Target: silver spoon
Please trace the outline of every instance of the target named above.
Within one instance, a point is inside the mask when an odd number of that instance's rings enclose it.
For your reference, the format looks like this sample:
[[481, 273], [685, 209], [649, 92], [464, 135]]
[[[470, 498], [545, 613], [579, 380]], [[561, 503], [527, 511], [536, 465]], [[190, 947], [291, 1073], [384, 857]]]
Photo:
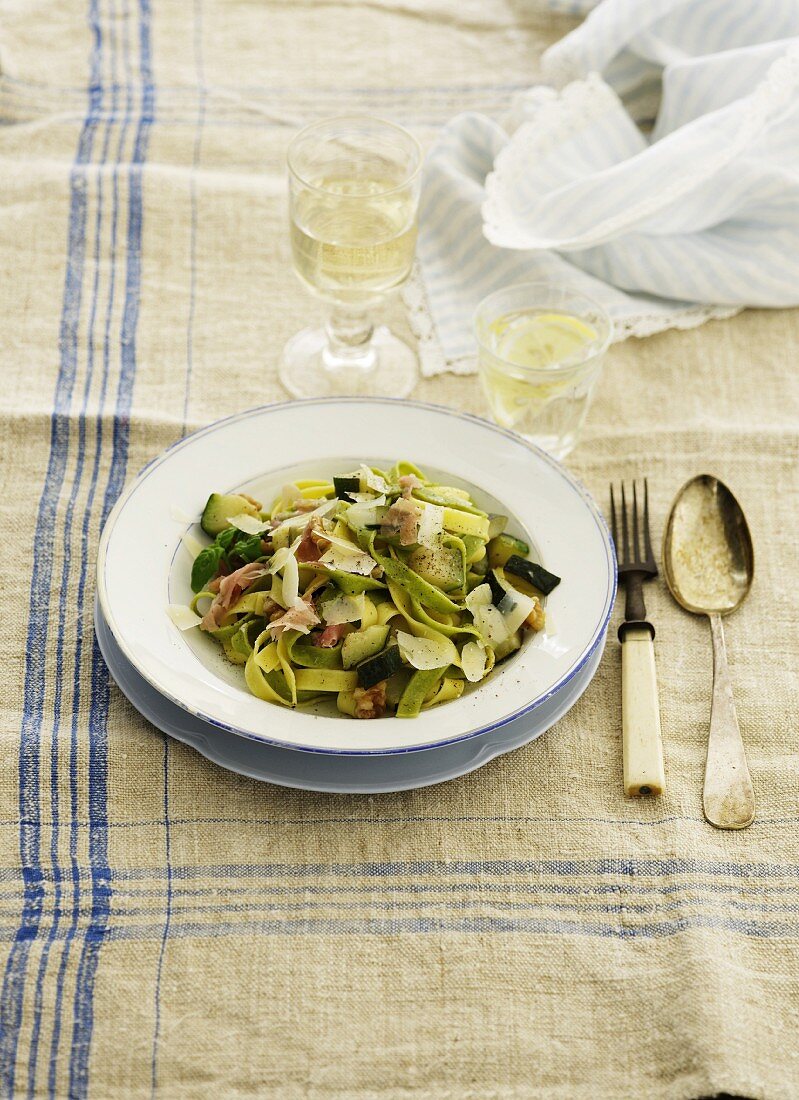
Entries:
[[706, 819], [715, 827], [727, 829], [744, 828], [753, 822], [755, 811], [754, 792], [738, 723], [729, 672], [721, 617], [737, 610], [749, 592], [753, 577], [754, 561], [751, 537], [742, 509], [729, 489], [714, 476], [700, 475], [685, 484], [674, 500], [664, 536], [663, 565], [668, 586], [676, 601], [689, 612], [708, 615], [710, 621], [714, 658], [714, 676], [711, 714], [703, 793], [703, 808]]

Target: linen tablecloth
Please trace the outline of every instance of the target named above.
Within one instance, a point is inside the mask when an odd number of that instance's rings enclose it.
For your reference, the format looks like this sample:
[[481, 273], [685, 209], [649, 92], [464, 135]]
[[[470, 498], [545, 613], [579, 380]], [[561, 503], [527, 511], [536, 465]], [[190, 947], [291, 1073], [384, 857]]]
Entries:
[[[613, 348], [573, 471], [604, 501], [609, 479], [648, 474], [657, 531], [675, 491], [692, 474], [711, 470], [730, 484], [748, 513], [756, 546], [757, 579], [750, 599], [728, 624], [729, 659], [760, 812], [744, 833], [717, 833], [702, 821], [700, 790], [710, 698], [711, 650], [706, 624], [677, 610], [660, 581], [646, 593], [656, 626], [668, 789], [660, 801], [626, 801], [621, 793], [619, 649], [612, 633], [599, 673], [576, 708], [542, 739], [458, 781], [417, 792], [377, 797], [320, 796], [263, 785], [226, 773], [148, 726], [112, 684], [92, 639], [93, 565], [102, 518], [136, 470], [189, 429], [248, 406], [283, 398], [274, 369], [283, 341], [319, 311], [291, 276], [284, 202], [284, 152], [294, 127], [325, 115], [364, 109], [405, 122], [428, 142], [445, 119], [468, 107], [496, 113], [530, 80], [540, 51], [574, 24], [519, 0], [253, 3], [241, 0], [9, 0], [3, 9], [0, 210], [3, 363], [0, 422], [3, 583], [0, 862], [3, 957], [0, 1050], [3, 1095], [221, 1097], [687, 1098], [724, 1090], [773, 1099], [799, 1095], [799, 781], [796, 770], [798, 314], [758, 312]], [[444, 376], [419, 383], [417, 397], [482, 411], [475, 380]], [[400, 304], [387, 312], [407, 332]]]

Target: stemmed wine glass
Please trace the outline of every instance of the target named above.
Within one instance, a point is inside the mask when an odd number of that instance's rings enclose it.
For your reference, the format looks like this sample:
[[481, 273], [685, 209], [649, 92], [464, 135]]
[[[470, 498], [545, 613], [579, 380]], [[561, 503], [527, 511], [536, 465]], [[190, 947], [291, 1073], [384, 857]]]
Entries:
[[352, 116], [331, 119], [310, 125], [295, 136], [288, 150], [291, 243], [295, 271], [308, 290], [332, 306], [327, 325], [301, 331], [286, 344], [279, 372], [283, 385], [296, 397], [348, 394], [406, 396], [417, 379], [417, 357], [411, 347], [384, 327], [374, 328], [370, 313], [390, 291], [400, 286], [410, 274], [415, 251], [422, 151], [416, 139], [400, 126], [376, 118]]

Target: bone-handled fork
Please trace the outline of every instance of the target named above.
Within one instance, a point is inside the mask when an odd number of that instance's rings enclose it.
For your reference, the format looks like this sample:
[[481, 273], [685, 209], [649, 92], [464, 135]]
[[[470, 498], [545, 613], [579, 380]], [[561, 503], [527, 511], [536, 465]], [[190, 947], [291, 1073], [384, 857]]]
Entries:
[[619, 540], [616, 503], [612, 484], [610, 490], [612, 534], [617, 553], [619, 582], [625, 585], [626, 596], [624, 621], [618, 630], [622, 649], [622, 714], [624, 791], [626, 795], [662, 794], [665, 784], [659, 703], [654, 648], [655, 628], [647, 619], [642, 584], [658, 575], [650, 535], [648, 493], [648, 483], [643, 479], [643, 513], [639, 517], [639, 489], [634, 481], [632, 487], [632, 508], [628, 509], [625, 485], [621, 484], [621, 544]]

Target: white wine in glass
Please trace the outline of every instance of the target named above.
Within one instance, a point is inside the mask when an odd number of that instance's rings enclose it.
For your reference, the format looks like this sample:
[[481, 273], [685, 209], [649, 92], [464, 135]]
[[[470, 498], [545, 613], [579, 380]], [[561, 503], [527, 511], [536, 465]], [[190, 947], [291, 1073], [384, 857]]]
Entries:
[[380, 120], [356, 117], [330, 120], [307, 127], [293, 140], [288, 154], [291, 238], [295, 270], [307, 288], [333, 307], [326, 326], [302, 331], [285, 346], [280, 377], [291, 394], [302, 397], [347, 393], [402, 396], [411, 390], [418, 374], [414, 350], [384, 327], [374, 329], [369, 312], [408, 278], [413, 262], [416, 241], [421, 151], [417, 142], [402, 128]]

